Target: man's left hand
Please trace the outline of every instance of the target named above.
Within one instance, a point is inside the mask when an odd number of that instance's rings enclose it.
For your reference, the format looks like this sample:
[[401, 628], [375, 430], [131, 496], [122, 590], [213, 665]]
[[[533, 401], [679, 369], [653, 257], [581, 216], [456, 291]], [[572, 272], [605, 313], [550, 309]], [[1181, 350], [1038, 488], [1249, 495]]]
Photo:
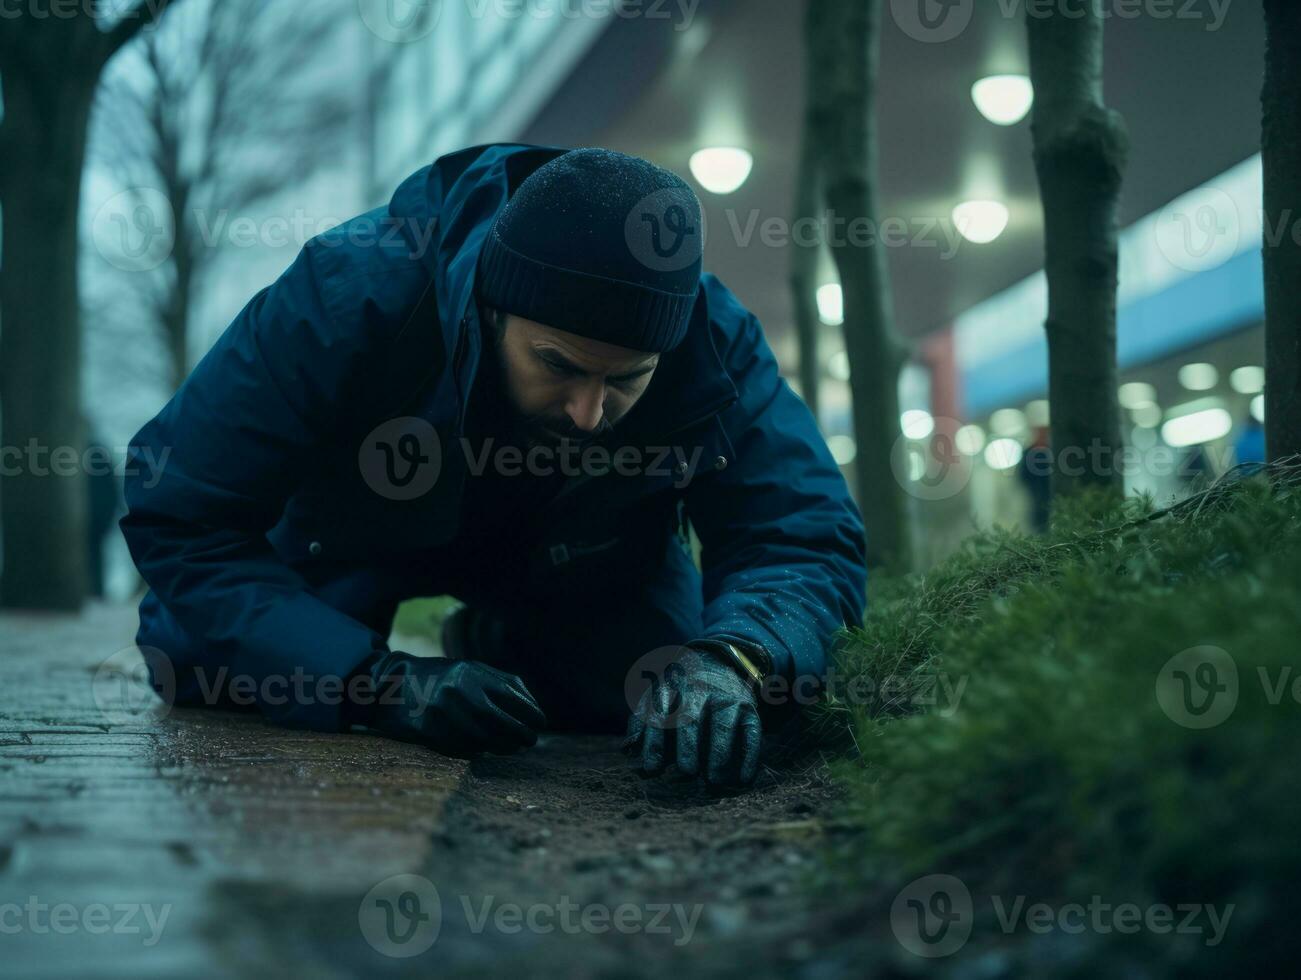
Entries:
[[682, 655], [665, 669], [663, 676], [654, 681], [629, 719], [628, 732], [623, 744], [624, 751], [636, 757], [636, 765], [646, 775], [658, 774], [675, 761], [682, 774], [703, 776], [710, 784], [726, 785], [750, 784], [758, 771], [762, 731], [754, 687], [738, 671], [715, 656], [685, 647]]

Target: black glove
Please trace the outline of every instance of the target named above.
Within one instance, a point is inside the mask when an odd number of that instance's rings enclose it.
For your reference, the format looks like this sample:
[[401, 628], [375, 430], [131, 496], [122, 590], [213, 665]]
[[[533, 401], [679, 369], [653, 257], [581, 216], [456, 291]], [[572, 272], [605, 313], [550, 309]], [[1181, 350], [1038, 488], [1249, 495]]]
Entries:
[[544, 714], [520, 678], [475, 661], [417, 657], [396, 651], [384, 654], [363, 668], [359, 675], [370, 680], [359, 685], [344, 720], [349, 724], [360, 724], [397, 739], [422, 743], [445, 755], [466, 758], [483, 751], [504, 754], [535, 744], [538, 732], [548, 724]]
[[675, 761], [681, 773], [704, 776], [709, 783], [722, 785], [749, 784], [756, 776], [759, 761], [762, 731], [757, 697], [752, 685], [731, 666], [715, 656], [685, 647], [683, 654], [665, 668], [662, 676], [654, 679], [630, 718], [623, 751], [638, 757], [636, 764], [645, 775], [657, 774]]

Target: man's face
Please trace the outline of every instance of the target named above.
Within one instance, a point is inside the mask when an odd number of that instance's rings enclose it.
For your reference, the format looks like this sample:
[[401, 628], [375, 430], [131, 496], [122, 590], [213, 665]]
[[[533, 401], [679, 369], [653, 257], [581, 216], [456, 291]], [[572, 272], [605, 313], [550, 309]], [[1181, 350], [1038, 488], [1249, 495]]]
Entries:
[[565, 438], [580, 442], [605, 436], [646, 392], [660, 355], [638, 351], [583, 337], [513, 315], [504, 315], [494, 332], [507, 395], [532, 441], [552, 445]]

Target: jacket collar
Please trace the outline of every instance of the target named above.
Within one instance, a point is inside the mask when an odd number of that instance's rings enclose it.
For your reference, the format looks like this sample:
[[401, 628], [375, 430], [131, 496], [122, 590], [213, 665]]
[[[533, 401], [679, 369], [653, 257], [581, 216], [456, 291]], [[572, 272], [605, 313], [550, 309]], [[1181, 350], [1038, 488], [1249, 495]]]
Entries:
[[628, 433], [646, 437], [663, 438], [707, 420], [737, 400], [739, 393], [724, 368], [714, 342], [706, 294], [702, 286], [698, 290], [686, 336], [676, 349], [663, 355], [646, 393], [630, 413], [626, 422]]

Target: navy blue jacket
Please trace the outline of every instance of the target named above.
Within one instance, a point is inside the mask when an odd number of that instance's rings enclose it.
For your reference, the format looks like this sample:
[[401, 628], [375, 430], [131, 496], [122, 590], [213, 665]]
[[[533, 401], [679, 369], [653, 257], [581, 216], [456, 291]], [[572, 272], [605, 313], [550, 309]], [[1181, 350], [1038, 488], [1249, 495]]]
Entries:
[[[314, 596], [295, 566], [315, 555], [362, 563], [401, 551], [434, 547], [457, 532], [463, 481], [455, 453], [446, 453], [436, 485], [413, 500], [393, 500], [368, 488], [357, 463], [360, 441], [386, 418], [413, 416], [429, 421], [445, 447], [458, 438], [482, 345], [473, 295], [474, 268], [485, 234], [515, 185], [561, 149], [494, 144], [449, 154], [405, 180], [389, 203], [308, 241], [286, 273], [250, 301], [164, 408], [132, 439], [122, 531], [153, 597], [200, 643], [202, 666], [260, 678], [301, 673], [346, 676], [387, 639]], [[561, 491], [575, 502], [557, 520], [582, 521], [596, 510], [634, 515], [668, 506], [683, 507], [702, 544], [705, 634], [760, 643], [784, 677], [824, 674], [828, 644], [838, 627], [861, 622], [866, 576], [862, 520], [807, 408], [782, 379], [759, 323], [714, 276], [703, 277], [686, 341], [662, 359], [647, 392], [625, 422], [646, 440], [685, 445], [700, 463], [693, 472], [583, 479]], [[338, 712], [323, 704], [262, 705], [266, 714], [284, 723], [327, 729], [339, 726]]]

